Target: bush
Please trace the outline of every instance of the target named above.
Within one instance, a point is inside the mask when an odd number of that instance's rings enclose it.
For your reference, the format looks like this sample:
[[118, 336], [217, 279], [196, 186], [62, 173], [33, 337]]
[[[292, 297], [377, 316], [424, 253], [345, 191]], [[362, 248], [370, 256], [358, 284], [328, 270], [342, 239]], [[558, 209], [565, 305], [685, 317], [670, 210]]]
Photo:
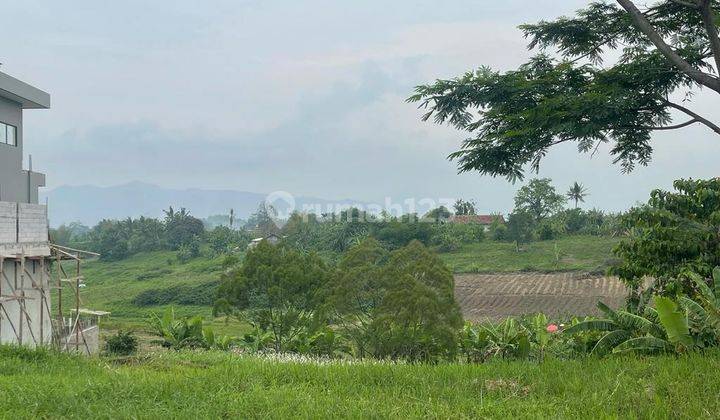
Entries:
[[104, 349], [107, 354], [122, 356], [127, 356], [136, 353], [138, 346], [138, 341], [134, 334], [130, 331], [119, 330], [116, 334], [109, 337], [106, 340]]
[[560, 225], [551, 219], [546, 219], [541, 222], [536, 229], [536, 233], [537, 237], [541, 240], [550, 240], [558, 238], [562, 233], [562, 229]]
[[648, 277], [657, 279], [654, 286], [659, 293], [671, 295], [678, 293], [692, 294], [694, 286], [684, 273], [693, 272], [709, 279], [714, 268], [720, 264], [720, 179], [716, 178], [709, 180], [679, 180], [674, 182], [675, 191], [654, 190], [647, 205], [633, 209], [623, 218], [623, 226], [630, 231], [629, 237], [618, 245], [614, 252], [623, 262], [613, 270], [627, 286], [636, 291], [642, 287], [644, 278]]
[[455, 251], [459, 249], [461, 245], [461, 241], [450, 233], [446, 232], [441, 233], [433, 238], [433, 244], [437, 245], [437, 249], [442, 252], [450, 252]]
[[177, 252], [177, 258], [179, 262], [184, 263], [188, 262], [192, 259], [197, 258], [200, 254], [200, 238], [196, 236], [192, 240], [187, 243], [180, 245], [180, 246]]
[[208, 282], [196, 285], [182, 285], [165, 288], [148, 289], [141, 292], [132, 300], [133, 304], [139, 306], [166, 305], [171, 304], [209, 306], [213, 305], [220, 282], [218, 279]]

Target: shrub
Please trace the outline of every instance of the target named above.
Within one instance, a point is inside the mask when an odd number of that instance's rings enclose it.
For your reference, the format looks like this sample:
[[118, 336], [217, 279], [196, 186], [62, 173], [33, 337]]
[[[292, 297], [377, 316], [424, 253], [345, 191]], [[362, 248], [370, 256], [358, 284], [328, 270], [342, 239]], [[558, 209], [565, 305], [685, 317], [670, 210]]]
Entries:
[[176, 255], [179, 262], [184, 263], [188, 262], [192, 259], [197, 258], [200, 254], [200, 238], [196, 236], [188, 242], [180, 245]]
[[616, 247], [615, 253], [623, 262], [612, 270], [627, 285], [636, 291], [642, 286], [643, 278], [649, 277], [657, 279], [655, 286], [660, 294], [673, 295], [679, 293], [692, 294], [693, 284], [683, 273], [688, 272], [696, 273], [705, 278], [709, 278], [714, 267], [720, 264], [720, 182], [719, 178], [708, 180], [679, 180], [674, 182], [675, 191], [654, 190], [647, 205], [633, 209], [623, 218], [623, 224], [630, 232], [629, 237]]
[[456, 331], [462, 324], [462, 316], [453, 294], [453, 274], [438, 257], [416, 240], [407, 246], [392, 252], [386, 257], [381, 247], [376, 243], [366, 241], [346, 255], [340, 265], [342, 271], [333, 279], [330, 300], [342, 319], [345, 330], [350, 332], [360, 353], [367, 353], [379, 358], [402, 359], [414, 361], [432, 361], [452, 359], [456, 352]]
[[106, 338], [105, 346], [104, 348], [106, 353], [113, 355], [126, 356], [136, 353], [138, 346], [138, 341], [135, 335], [130, 331], [119, 330], [116, 334]]
[[540, 223], [536, 229], [536, 233], [537, 237], [541, 240], [550, 240], [558, 238], [562, 233], [562, 227], [555, 221], [551, 219], [545, 219]]
[[209, 306], [213, 305], [220, 282], [218, 279], [212, 281], [194, 285], [180, 285], [163, 288], [148, 289], [141, 292], [133, 298], [132, 303], [138, 306], [146, 306], [175, 304], [188, 305]]
[[271, 333], [274, 347], [276, 351], [287, 351], [292, 337], [296, 336], [305, 326], [308, 318], [320, 304], [319, 289], [326, 284], [330, 272], [324, 261], [314, 253], [305, 254], [295, 250], [262, 242], [248, 253], [241, 267], [226, 274], [218, 291], [214, 313], [219, 314], [234, 314], [239, 310], [246, 321], [262, 331]]
[[433, 238], [433, 243], [437, 245], [438, 250], [442, 252], [450, 252], [458, 250], [461, 246], [461, 242], [458, 238], [447, 232], [443, 232]]

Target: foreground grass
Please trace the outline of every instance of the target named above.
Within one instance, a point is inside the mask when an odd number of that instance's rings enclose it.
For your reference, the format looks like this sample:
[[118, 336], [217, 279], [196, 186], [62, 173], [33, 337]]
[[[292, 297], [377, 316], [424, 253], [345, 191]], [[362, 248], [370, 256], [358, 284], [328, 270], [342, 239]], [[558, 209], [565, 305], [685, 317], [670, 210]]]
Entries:
[[587, 236], [567, 236], [555, 240], [534, 242], [522, 245], [521, 252], [517, 252], [514, 243], [487, 241], [476, 244], [466, 245], [457, 251], [440, 254], [445, 263], [456, 273], [483, 272], [506, 272], [529, 271], [547, 272], [554, 271], [570, 271], [603, 272], [613, 260], [612, 249], [621, 239], [609, 237]]
[[294, 418], [364, 417], [461, 418], [485, 417], [546, 418], [712, 418], [720, 411], [720, 378], [716, 373], [720, 367], [719, 354], [648, 358], [635, 357], [563, 361], [549, 360], [542, 364], [500, 361], [479, 365], [396, 365], [365, 363], [359, 364], [281, 362], [225, 353], [158, 353], [120, 364], [102, 360], [0, 348], [0, 405], [6, 418], [68, 417], [91, 418], [191, 418], [247, 417]]

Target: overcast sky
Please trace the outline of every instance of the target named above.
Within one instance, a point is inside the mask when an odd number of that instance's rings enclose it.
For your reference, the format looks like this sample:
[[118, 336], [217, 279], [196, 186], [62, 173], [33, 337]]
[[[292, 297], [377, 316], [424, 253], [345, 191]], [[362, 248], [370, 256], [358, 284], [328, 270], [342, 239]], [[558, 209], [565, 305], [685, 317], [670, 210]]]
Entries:
[[[227, 1], [26, 1], [3, 4], [0, 46], [1, 70], [51, 93], [54, 107], [47, 111], [26, 111], [25, 122], [26, 153], [32, 153], [35, 168], [47, 173], [48, 186], [93, 184], [103, 186], [139, 181], [179, 188], [233, 189], [265, 193], [278, 190], [324, 198], [381, 201], [385, 199], [462, 197], [477, 200], [481, 211], [508, 211], [512, 206], [512, 197], [519, 185], [475, 174], [457, 175], [455, 164], [445, 159], [466, 136], [462, 133], [420, 121], [421, 111], [405, 101], [415, 85], [458, 75], [483, 64], [507, 71], [529, 57], [518, 24], [571, 13], [586, 2], [572, 0], [438, 1], [412, 0], [376, 1], [237, 0]], [[575, 179], [590, 188], [586, 206], [618, 211], [646, 198], [650, 189], [670, 186], [673, 178], [718, 176], [720, 139], [699, 126], [656, 135], [653, 163], [624, 176], [603, 149], [597, 156], [578, 155], [572, 145], [551, 151], [539, 175], [551, 177], [563, 192]], [[699, 95], [692, 107], [720, 120], [717, 96]]]

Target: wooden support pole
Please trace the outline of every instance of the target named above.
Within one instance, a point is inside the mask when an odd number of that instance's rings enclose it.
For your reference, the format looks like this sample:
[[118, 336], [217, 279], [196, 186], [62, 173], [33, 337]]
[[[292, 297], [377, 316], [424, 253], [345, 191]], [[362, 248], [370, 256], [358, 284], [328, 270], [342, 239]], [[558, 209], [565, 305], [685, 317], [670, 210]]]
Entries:
[[[79, 296], [80, 289], [79, 284], [80, 286], [80, 261], [79, 258], [76, 262], [76, 277], [75, 288], [76, 308], [75, 306], [78, 325], [79, 327], [80, 318], [80, 294]], [[79, 349], [79, 340], [80, 336], [79, 332], [79, 328], [76, 331], [76, 353]]]
[[43, 257], [40, 264], [40, 283], [39, 287], [40, 293], [39, 312], [39, 319], [40, 345], [44, 347], [44, 310], [43, 312], [44, 306], [45, 295], [44, 290], [44, 263], [45, 261]]
[[[20, 296], [24, 298], [23, 284], [24, 280], [24, 275], [21, 274], [20, 279], [20, 283], [18, 283], [18, 271], [24, 272], [24, 258], [22, 258], [19, 264], [16, 260], [15, 267], [15, 285], [14, 294], [17, 295], [18, 285], [20, 286], [21, 292]], [[23, 335], [24, 330], [22, 305], [24, 304], [24, 300], [18, 301], [19, 309], [18, 313], [19, 319], [19, 345], [23, 345]]]

